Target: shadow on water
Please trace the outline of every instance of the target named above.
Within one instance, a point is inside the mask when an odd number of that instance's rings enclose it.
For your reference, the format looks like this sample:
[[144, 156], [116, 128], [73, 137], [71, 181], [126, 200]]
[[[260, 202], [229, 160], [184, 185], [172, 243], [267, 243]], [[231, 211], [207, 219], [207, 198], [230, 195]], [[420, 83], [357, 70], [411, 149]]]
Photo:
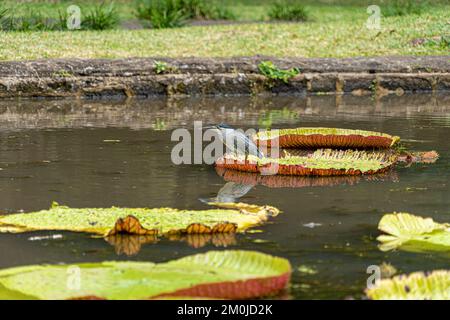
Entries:
[[[0, 101], [0, 213], [47, 209], [53, 200], [74, 207], [173, 207], [191, 209], [207, 208], [199, 199], [216, 197], [225, 184], [231, 182], [250, 186], [248, 190], [238, 189], [240, 201], [277, 206], [283, 211], [277, 218], [251, 232], [230, 237], [179, 237], [175, 239], [159, 239], [125, 236], [106, 239], [92, 238], [85, 234], [45, 232], [15, 235], [2, 234], [0, 268], [29, 264], [113, 260], [164, 261], [214, 249], [221, 250], [226, 248], [262, 251], [289, 259], [294, 269], [290, 295], [294, 298], [360, 298], [366, 285], [368, 265], [390, 263], [402, 272], [448, 268], [448, 257], [437, 253], [381, 252], [377, 247], [377, 224], [384, 212], [404, 211], [432, 217], [439, 221], [450, 221], [450, 203], [448, 182], [450, 177], [448, 138], [450, 134], [450, 100], [448, 96], [411, 95], [401, 97], [390, 96], [379, 99], [349, 96], [281, 97], [232, 97], [112, 101], [42, 100]], [[194, 120], [201, 120], [206, 124], [225, 122], [244, 129], [273, 127], [320, 126], [355, 128], [385, 132], [401, 136], [409, 148], [417, 150], [437, 150], [442, 156], [435, 164], [414, 164], [409, 167], [400, 166], [388, 174], [370, 177], [315, 178], [291, 177], [265, 177], [221, 171], [207, 165], [175, 165], [170, 162], [171, 149], [177, 143], [171, 141], [171, 130], [180, 126], [192, 130]], [[54, 239], [45, 236], [61, 234]], [[236, 189], [228, 188], [233, 195]]]

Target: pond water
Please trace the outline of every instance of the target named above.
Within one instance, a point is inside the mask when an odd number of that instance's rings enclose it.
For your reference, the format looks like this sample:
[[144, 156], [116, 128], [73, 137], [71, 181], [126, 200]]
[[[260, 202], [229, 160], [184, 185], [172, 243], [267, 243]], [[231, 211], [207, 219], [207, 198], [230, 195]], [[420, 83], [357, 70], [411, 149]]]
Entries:
[[[432, 217], [439, 221], [450, 221], [449, 177], [450, 98], [444, 96], [414, 95], [401, 97], [385, 97], [380, 100], [345, 96], [246, 98], [239, 97], [167, 100], [163, 99], [132, 101], [106, 101], [44, 100], [0, 101], [0, 214], [45, 209], [54, 201], [74, 207], [107, 207], [114, 206], [141, 207], [169, 207], [201, 209], [206, 207], [198, 198], [214, 197], [227, 181], [208, 165], [173, 165], [170, 160], [172, 130], [181, 126], [192, 130], [194, 120], [203, 120], [204, 124], [224, 122], [243, 129], [270, 126], [277, 128], [303, 126], [328, 126], [381, 131], [401, 136], [409, 148], [416, 150], [437, 150], [442, 157], [434, 164], [415, 164], [409, 167], [401, 166], [386, 175], [374, 178], [334, 179], [305, 178], [294, 181], [255, 185], [240, 200], [245, 202], [274, 205], [283, 213], [266, 225], [256, 228], [261, 232], [238, 235], [234, 238], [190, 238], [177, 241], [161, 240], [157, 243], [140, 243], [132, 238], [121, 241], [94, 239], [88, 235], [72, 233], [48, 232], [15, 235], [0, 234], [0, 268], [32, 264], [116, 260], [164, 261], [210, 250], [239, 249], [256, 250], [287, 258], [294, 268], [291, 288], [284, 298], [324, 298], [328, 299], [361, 298], [366, 284], [368, 266], [390, 263], [402, 272], [448, 268], [448, 253], [381, 252], [377, 247], [377, 225], [384, 212], [405, 211]], [[34, 241], [29, 237], [61, 234], [63, 238]], [[300, 267], [317, 271], [312, 273], [297, 271]]]

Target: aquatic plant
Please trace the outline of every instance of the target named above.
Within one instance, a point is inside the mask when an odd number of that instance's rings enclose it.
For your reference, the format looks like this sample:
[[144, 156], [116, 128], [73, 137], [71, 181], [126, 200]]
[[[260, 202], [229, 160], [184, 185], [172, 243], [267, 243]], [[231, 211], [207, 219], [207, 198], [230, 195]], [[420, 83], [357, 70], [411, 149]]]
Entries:
[[[271, 130], [258, 132], [253, 138], [256, 143], [263, 146], [270, 146], [275, 143], [282, 148], [389, 148], [395, 145], [401, 138], [383, 133], [370, 131], [334, 128], [323, 128], [305, 127], [303, 128]], [[274, 140], [278, 138], [278, 143]]]
[[288, 70], [283, 70], [274, 65], [273, 62], [269, 61], [262, 61], [258, 66], [259, 71], [266, 77], [270, 80], [274, 81], [278, 81], [280, 80], [284, 82], [284, 83], [288, 83], [289, 79], [293, 78], [301, 72], [298, 68], [292, 68]]
[[266, 158], [260, 159], [250, 156], [246, 157], [228, 154], [216, 161], [216, 167], [249, 172], [261, 173], [277, 164], [277, 174], [284, 175], [315, 176], [328, 176], [351, 175], [372, 174], [386, 172], [395, 162], [395, 157], [389, 157], [383, 153], [348, 150], [337, 150], [325, 149], [323, 150], [318, 150], [309, 156], [303, 157], [296, 156], [280, 158]]
[[[284, 289], [289, 282], [291, 271], [291, 265], [286, 259], [275, 257], [265, 254], [252, 251], [211, 251], [204, 254], [199, 254], [164, 263], [138, 262], [115, 262], [85, 263], [73, 265], [39, 265], [19, 267], [0, 270], [0, 299], [7, 299], [142, 299], [157, 299], [175, 297], [219, 298], [224, 299], [246, 299], [262, 297], [275, 294]], [[70, 283], [68, 277], [74, 268], [82, 275], [82, 281]]]
[[424, 218], [407, 213], [394, 213], [384, 215], [380, 221], [378, 227], [379, 230], [385, 233], [376, 239], [381, 242], [379, 248], [383, 251], [387, 251], [399, 248], [412, 251], [426, 252], [431, 250], [446, 251], [450, 250], [450, 224], [446, 223], [438, 223], [430, 218]]
[[6, 215], [0, 217], [0, 232], [18, 233], [41, 230], [53, 230], [83, 232], [95, 234], [107, 237], [119, 234], [129, 234], [149, 236], [180, 234], [204, 234], [241, 232], [251, 227], [267, 220], [269, 216], [276, 216], [280, 211], [274, 207], [253, 205], [242, 203], [210, 203], [218, 209], [202, 210], [181, 210], [169, 208], [158, 208], [154, 209], [142, 208], [86, 208], [78, 209], [54, 204], [50, 209], [31, 213]]
[[374, 288], [366, 290], [367, 297], [374, 300], [450, 300], [450, 271], [442, 270], [438, 270], [430, 273], [416, 272], [409, 275], [404, 275], [396, 276], [391, 279], [384, 279], [379, 281]]

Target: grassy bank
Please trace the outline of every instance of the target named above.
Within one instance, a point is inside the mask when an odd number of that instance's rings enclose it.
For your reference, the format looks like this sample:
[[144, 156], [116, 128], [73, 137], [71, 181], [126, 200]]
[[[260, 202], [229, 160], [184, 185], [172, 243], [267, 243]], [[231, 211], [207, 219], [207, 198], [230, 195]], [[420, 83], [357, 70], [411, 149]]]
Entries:
[[[256, 23], [257, 20], [266, 19], [267, 6], [260, 2], [242, 0], [232, 5], [227, 1], [227, 7], [234, 12], [237, 20], [228, 25], [188, 26], [184, 28], [127, 30], [122, 28], [100, 31], [62, 31], [0, 32], [0, 60], [16, 60], [69, 57], [90, 58], [108, 58], [157, 56], [178, 57], [195, 56], [204, 57], [245, 56], [258, 54], [280, 56], [337, 57], [389, 55], [444, 55], [449, 53], [448, 44], [438, 41], [428, 41], [418, 44], [411, 41], [418, 38], [430, 38], [450, 34], [450, 6], [441, 5], [427, 6], [422, 13], [398, 16], [382, 17], [380, 30], [369, 30], [364, 26], [368, 17], [365, 5], [356, 5], [352, 2], [334, 6], [310, 3], [305, 4], [309, 15], [308, 22], [295, 23], [289, 22]], [[55, 5], [44, 3], [34, 3], [20, 6], [21, 10], [28, 10], [35, 7], [53, 16], [68, 4], [63, 2]], [[116, 7], [122, 21], [135, 19], [133, 6], [127, 1], [117, 1]]]

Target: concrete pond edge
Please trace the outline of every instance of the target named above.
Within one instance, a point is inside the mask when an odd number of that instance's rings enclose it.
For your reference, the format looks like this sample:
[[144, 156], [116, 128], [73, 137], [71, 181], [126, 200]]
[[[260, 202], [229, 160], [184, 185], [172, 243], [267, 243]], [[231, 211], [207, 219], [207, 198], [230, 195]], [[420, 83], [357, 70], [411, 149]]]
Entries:
[[[412, 92], [450, 92], [450, 58], [446, 56], [387, 57], [365, 58], [280, 58], [260, 56], [233, 58], [183, 58], [179, 59], [157, 58], [97, 59], [56, 59], [16, 62], [12, 61], [0, 61], [0, 98], [44, 97], [53, 98], [75, 97], [80, 98], [98, 98], [167, 96], [266, 95], [295, 95], [350, 94], [357, 96], [372, 95], [383, 96], [391, 94], [400, 95]], [[260, 73], [258, 66], [262, 61], [270, 61], [280, 69], [298, 68], [301, 72], [286, 82], [270, 79]]]

